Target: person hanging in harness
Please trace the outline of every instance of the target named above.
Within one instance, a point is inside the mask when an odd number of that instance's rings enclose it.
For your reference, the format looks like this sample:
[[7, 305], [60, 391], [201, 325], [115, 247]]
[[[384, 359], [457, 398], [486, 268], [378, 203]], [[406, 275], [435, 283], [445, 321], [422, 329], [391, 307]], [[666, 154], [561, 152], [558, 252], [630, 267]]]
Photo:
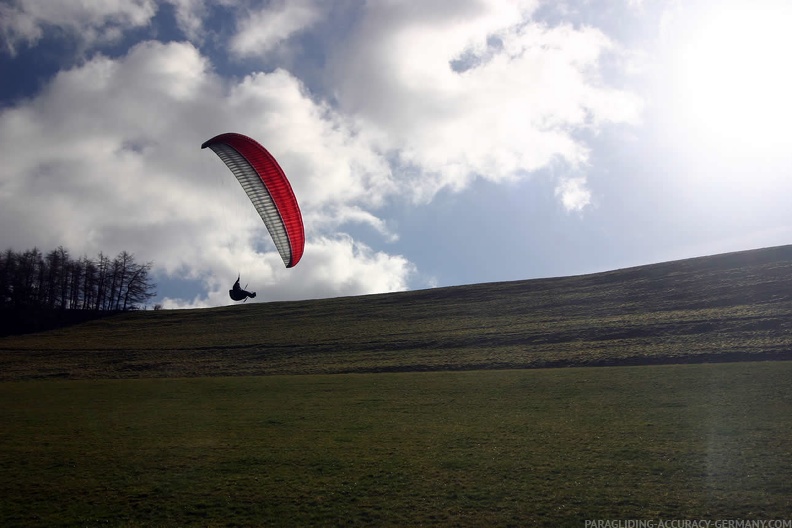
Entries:
[[232, 288], [229, 292], [230, 298], [235, 301], [245, 300], [245, 301], [249, 298], [256, 298], [256, 292], [249, 292], [241, 288], [239, 282], [240, 280], [238, 275], [238, 277]]

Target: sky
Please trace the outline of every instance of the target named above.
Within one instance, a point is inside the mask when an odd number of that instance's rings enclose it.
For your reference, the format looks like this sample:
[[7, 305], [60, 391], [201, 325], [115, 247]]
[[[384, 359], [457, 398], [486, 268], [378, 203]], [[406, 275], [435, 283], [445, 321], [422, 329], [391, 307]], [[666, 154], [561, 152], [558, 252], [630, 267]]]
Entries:
[[[232, 305], [227, 293], [238, 274], [259, 302], [336, 297], [477, 283], [575, 275], [698, 256], [792, 243], [792, 72], [787, 63], [792, 45], [792, 4], [784, 0], [571, 0], [336, 0], [0, 0], [0, 249], [66, 248], [74, 258], [131, 252], [138, 263], [151, 262], [157, 296], [150, 302], [169, 309]], [[253, 136], [276, 157], [291, 182], [304, 216], [306, 251], [298, 266], [286, 270], [260, 218], [222, 160], [200, 144], [225, 131]]]

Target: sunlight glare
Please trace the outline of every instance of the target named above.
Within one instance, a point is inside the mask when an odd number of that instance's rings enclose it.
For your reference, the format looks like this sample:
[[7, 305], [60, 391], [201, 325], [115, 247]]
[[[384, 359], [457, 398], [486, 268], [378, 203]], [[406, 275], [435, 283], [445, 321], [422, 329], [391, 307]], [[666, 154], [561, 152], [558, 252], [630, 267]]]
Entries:
[[677, 67], [677, 102], [692, 136], [717, 149], [747, 149], [753, 152], [776, 152], [783, 148], [789, 149], [791, 145], [789, 126], [792, 119], [792, 71], [789, 54], [792, 49], [792, 6], [782, 2], [774, 3], [747, 2], [713, 8], [696, 27], [696, 32], [680, 51]]

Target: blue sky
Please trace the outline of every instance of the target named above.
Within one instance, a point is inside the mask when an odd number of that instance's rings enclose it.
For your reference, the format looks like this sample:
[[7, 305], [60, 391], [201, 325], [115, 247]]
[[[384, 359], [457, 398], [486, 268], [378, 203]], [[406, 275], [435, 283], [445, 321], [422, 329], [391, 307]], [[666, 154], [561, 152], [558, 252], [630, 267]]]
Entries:
[[[126, 0], [69, 1], [1, 0], [0, 9], [0, 245], [4, 249], [67, 247], [74, 257], [130, 251], [139, 262], [152, 261], [159, 302], [168, 308], [230, 305], [227, 290], [239, 272], [260, 301], [332, 297], [472, 283], [571, 275], [792, 242], [792, 101], [792, 74], [786, 65], [792, 44], [792, 7], [782, 0], [733, 1], [587, 0], [562, 2], [475, 0], [380, 1]], [[306, 254], [296, 268], [285, 269], [260, 219], [223, 163], [199, 144], [221, 132], [239, 132], [256, 138], [277, 157], [291, 181], [303, 211], [307, 236]]]

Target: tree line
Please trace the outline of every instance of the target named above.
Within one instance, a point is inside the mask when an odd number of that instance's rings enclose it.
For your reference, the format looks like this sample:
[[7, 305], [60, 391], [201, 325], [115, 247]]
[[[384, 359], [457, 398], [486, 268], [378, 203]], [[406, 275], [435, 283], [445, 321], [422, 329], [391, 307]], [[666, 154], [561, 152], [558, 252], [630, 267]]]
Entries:
[[8, 249], [0, 255], [0, 309], [32, 309], [114, 311], [140, 309], [157, 294], [149, 276], [153, 263], [138, 264], [131, 253], [123, 251], [112, 259], [100, 252], [97, 258], [82, 257], [74, 259], [64, 247], [60, 247], [45, 254], [36, 248], [19, 253]]

